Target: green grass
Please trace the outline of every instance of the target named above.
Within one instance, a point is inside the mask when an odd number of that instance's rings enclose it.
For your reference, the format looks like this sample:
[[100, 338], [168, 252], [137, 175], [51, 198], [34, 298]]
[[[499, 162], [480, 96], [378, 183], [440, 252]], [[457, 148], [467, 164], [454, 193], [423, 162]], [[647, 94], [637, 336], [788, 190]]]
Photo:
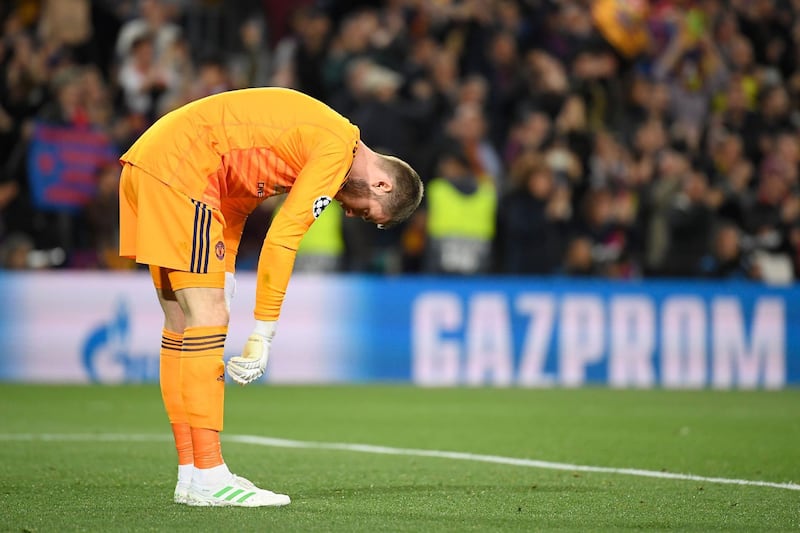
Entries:
[[[454, 531], [795, 531], [800, 529], [800, 492], [782, 489], [542, 469], [439, 458], [377, 455], [350, 451], [266, 447], [223, 440], [223, 451], [231, 469], [269, 488], [290, 494], [293, 504], [279, 509], [191, 508], [171, 503], [176, 461], [157, 387], [56, 387], [0, 385], [0, 434], [145, 434], [165, 437], [159, 441], [56, 441], [0, 439], [0, 531], [300, 531]], [[310, 441], [362, 443], [405, 448], [445, 450], [601, 466], [629, 467], [718, 477], [800, 483], [800, 392], [687, 392], [661, 391], [477, 389], [419, 389], [407, 387], [231, 387], [227, 389], [226, 435], [257, 435]]]

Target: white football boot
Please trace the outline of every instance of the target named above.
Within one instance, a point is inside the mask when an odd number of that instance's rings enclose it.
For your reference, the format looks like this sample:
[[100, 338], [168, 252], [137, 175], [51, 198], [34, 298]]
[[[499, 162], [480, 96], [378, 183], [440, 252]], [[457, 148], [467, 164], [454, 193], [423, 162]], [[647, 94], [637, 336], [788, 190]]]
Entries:
[[188, 500], [188, 495], [190, 486], [189, 482], [178, 481], [175, 488], [174, 493], [174, 502], [180, 504], [186, 504]]
[[288, 505], [291, 501], [288, 495], [279, 494], [259, 488], [247, 479], [232, 474], [226, 482], [209, 486], [204, 486], [193, 481], [188, 491], [186, 504], [190, 506], [228, 506], [251, 507], [278, 506]]

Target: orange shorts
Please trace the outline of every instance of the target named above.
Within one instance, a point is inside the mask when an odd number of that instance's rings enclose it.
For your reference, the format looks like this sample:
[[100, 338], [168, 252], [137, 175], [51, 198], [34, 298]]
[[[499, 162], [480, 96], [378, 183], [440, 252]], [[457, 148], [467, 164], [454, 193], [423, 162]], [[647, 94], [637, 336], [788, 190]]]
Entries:
[[227, 225], [223, 212], [191, 198], [167, 185], [153, 176], [133, 165], [124, 163], [120, 180], [120, 256], [134, 259], [139, 263], [162, 267], [168, 270], [199, 274], [234, 272], [236, 255], [246, 217], [236, 215]]
[[225, 272], [219, 272], [202, 274], [180, 271], [152, 265], [150, 265], [149, 269], [155, 288], [161, 290], [166, 299], [175, 300], [175, 291], [186, 288], [214, 288], [225, 289]]

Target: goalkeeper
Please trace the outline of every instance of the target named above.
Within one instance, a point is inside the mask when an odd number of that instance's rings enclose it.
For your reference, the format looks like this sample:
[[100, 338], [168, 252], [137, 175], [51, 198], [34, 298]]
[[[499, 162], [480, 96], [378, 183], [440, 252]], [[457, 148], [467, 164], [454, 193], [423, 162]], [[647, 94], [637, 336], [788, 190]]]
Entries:
[[174, 501], [197, 506], [278, 506], [290, 503], [288, 496], [261, 489], [230, 472], [222, 457], [219, 433], [223, 428], [225, 366], [223, 360], [238, 247], [247, 216], [267, 197], [287, 193], [285, 202], [267, 232], [258, 261], [254, 328], [240, 356], [231, 357], [226, 368], [230, 378], [243, 386], [263, 376], [297, 248], [305, 232], [331, 201], [339, 201], [346, 215], [387, 227], [406, 219], [419, 205], [423, 192], [420, 177], [406, 162], [374, 152], [360, 140], [358, 128], [321, 102], [296, 91], [279, 88], [256, 88], [222, 93], [192, 102], [162, 117], [140, 137], [121, 159], [123, 167], [120, 183], [120, 255], [148, 265], [164, 315], [160, 359], [160, 388], [178, 453], [178, 475]]

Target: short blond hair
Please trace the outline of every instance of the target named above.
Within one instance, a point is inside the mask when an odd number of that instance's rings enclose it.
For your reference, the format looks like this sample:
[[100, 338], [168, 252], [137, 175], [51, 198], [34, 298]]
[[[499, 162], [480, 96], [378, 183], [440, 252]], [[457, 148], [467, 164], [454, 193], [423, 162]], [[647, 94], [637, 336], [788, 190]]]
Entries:
[[390, 216], [390, 221], [382, 226], [387, 227], [395, 226], [409, 218], [420, 205], [424, 192], [424, 186], [418, 173], [406, 162], [394, 156], [380, 154], [381, 162], [381, 167], [388, 175], [392, 181], [393, 187], [392, 191], [384, 197], [382, 204], [386, 213]]

